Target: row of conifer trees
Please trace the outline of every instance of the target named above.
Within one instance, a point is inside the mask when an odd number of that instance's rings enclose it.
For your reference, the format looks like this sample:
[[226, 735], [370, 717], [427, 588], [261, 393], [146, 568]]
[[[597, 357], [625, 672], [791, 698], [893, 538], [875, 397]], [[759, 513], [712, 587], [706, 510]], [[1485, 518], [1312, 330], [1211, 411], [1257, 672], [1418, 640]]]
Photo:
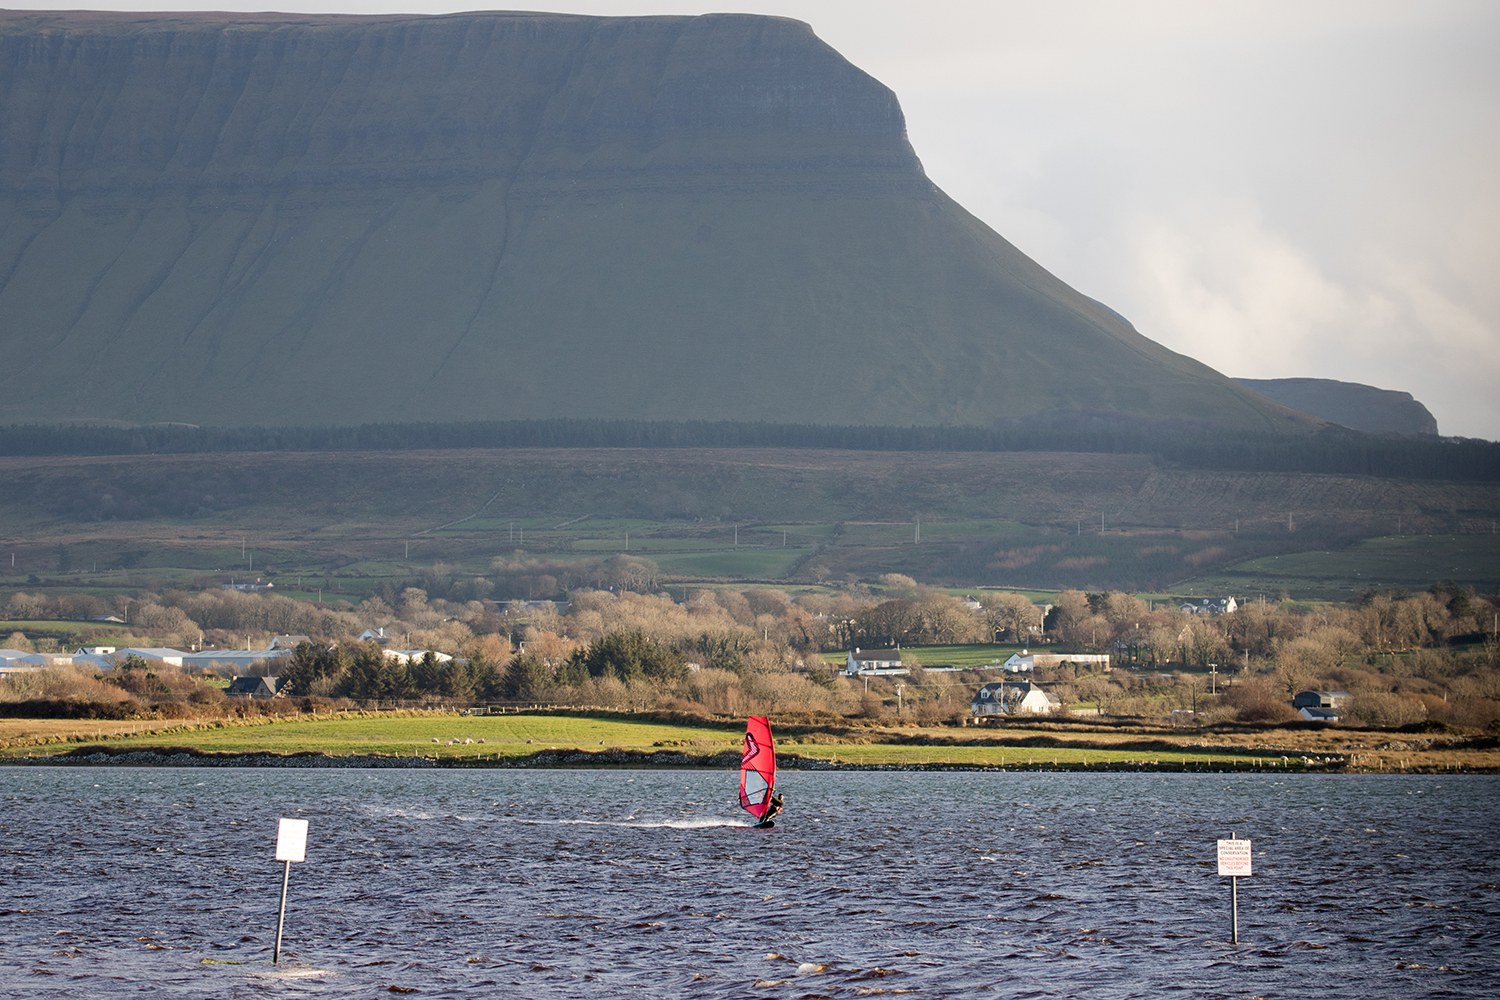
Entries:
[[561, 662], [552, 663], [532, 653], [520, 653], [501, 666], [479, 655], [464, 659], [441, 660], [432, 652], [408, 662], [390, 656], [374, 642], [331, 645], [301, 643], [281, 674], [287, 695], [324, 695], [349, 698], [359, 702], [391, 702], [433, 697], [465, 702], [509, 700], [526, 697], [557, 684], [577, 686], [589, 678], [613, 677], [623, 681], [642, 679], [676, 681], [687, 673], [687, 654], [673, 646], [654, 643], [639, 631], [611, 633], [580, 649]]
[[1011, 421], [993, 426], [891, 426], [784, 424], [763, 422], [560, 419], [436, 423], [431, 422], [377, 423], [343, 427], [204, 427], [176, 424], [125, 428], [88, 425], [0, 425], [0, 456], [109, 455], [191, 453], [425, 450], [472, 448], [806, 448], [878, 451], [1068, 452], [1152, 455], [1181, 467], [1232, 471], [1345, 473], [1402, 478], [1494, 481], [1500, 478], [1500, 443], [1472, 439], [1375, 435], [1334, 427], [1317, 433], [1281, 434], [1228, 431], [1207, 426], [1149, 422], [1108, 414], [1070, 413]]

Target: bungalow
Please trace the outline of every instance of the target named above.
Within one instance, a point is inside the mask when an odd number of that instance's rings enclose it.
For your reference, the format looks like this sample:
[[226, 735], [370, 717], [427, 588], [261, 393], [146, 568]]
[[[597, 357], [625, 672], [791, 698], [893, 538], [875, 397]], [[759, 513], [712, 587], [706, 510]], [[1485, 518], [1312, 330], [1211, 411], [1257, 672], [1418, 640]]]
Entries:
[[1050, 714], [1062, 707], [1059, 699], [1028, 681], [997, 681], [982, 686], [975, 694], [971, 702], [971, 712], [975, 715], [1031, 713], [1036, 714]]
[[385, 634], [385, 629], [382, 627], [378, 629], [366, 629], [357, 637], [357, 641], [363, 643], [373, 641], [383, 646], [389, 639]]
[[300, 644], [312, 642], [307, 635], [277, 635], [270, 641], [267, 650], [281, 650], [294, 651]]
[[259, 592], [274, 589], [274, 584], [270, 582], [263, 582], [258, 578], [252, 582], [233, 581], [222, 584], [222, 589], [247, 592]]
[[266, 699], [273, 698], [279, 695], [284, 682], [282, 678], [272, 677], [245, 676], [234, 678], [226, 692], [230, 697], [248, 697]]
[[1306, 721], [1327, 722], [1331, 723], [1339, 721], [1340, 717], [1337, 710], [1328, 708], [1304, 707], [1299, 710], [1299, 716]]
[[857, 647], [847, 655], [845, 674], [851, 676], [879, 673], [893, 675], [909, 675], [909, 669], [903, 668], [899, 649], [866, 651]]
[[1000, 668], [1012, 673], [1031, 672], [1038, 666], [1053, 666], [1066, 663], [1099, 665], [1106, 672], [1110, 671], [1109, 661], [1110, 657], [1106, 654], [1046, 653], [1033, 654], [1023, 649], [1020, 653], [1014, 654], [1001, 664]]
[[107, 646], [96, 646], [92, 647], [80, 647], [74, 651], [74, 656], [106, 656], [116, 652], [117, 647]]

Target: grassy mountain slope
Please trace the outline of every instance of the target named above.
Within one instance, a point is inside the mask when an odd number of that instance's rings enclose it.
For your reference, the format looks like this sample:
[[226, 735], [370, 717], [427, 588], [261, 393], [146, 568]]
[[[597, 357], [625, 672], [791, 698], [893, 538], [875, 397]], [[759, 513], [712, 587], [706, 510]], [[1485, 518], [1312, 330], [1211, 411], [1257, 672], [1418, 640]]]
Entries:
[[1296, 429], [1316, 424], [1139, 335], [1117, 316], [1058, 281], [932, 186], [908, 143], [896, 96], [828, 48], [800, 21], [744, 16], [605, 18], [500, 13], [432, 17], [8, 12], [0, 16], [0, 346], [0, 419], [174, 420], [225, 425], [576, 416], [969, 425], [1041, 411], [1082, 410], [1255, 429]]
[[[669, 577], [804, 580], [820, 565], [836, 580], [895, 572], [953, 585], [1154, 589], [1205, 576], [1238, 581], [1227, 592], [1244, 594], [1252, 582], [1274, 594], [1281, 574], [1294, 594], [1349, 594], [1430, 572], [1494, 591], [1500, 485], [1330, 475], [1245, 473], [1174, 469], [1137, 455], [869, 452], [798, 449], [528, 449], [41, 458], [0, 458], [0, 585], [23, 586], [32, 573], [66, 587], [137, 573], [184, 580], [205, 572], [275, 573], [278, 589], [304, 585], [353, 594], [385, 578], [410, 579], [438, 559], [469, 574], [488, 575], [493, 558], [571, 562], [603, 559], [626, 551], [655, 560]], [[1399, 575], [1345, 554], [1355, 539], [1394, 532], [1452, 537]], [[1296, 564], [1276, 561], [1296, 551], [1308, 554]]]

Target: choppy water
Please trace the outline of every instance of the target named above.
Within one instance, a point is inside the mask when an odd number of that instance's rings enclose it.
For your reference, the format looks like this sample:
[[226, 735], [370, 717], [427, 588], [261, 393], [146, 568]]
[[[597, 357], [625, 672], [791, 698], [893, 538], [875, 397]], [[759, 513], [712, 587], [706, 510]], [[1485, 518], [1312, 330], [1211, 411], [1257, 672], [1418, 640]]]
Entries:
[[[1494, 777], [903, 773], [783, 773], [788, 812], [774, 831], [750, 831], [733, 803], [729, 772], [244, 770], [0, 767], [0, 997], [377, 997], [415, 991], [422, 997], [854, 997], [893, 993], [937, 997], [1475, 997], [1500, 995], [1500, 780]], [[293, 867], [283, 964], [270, 964], [282, 867], [272, 859], [278, 815], [310, 820], [308, 860]], [[1214, 874], [1214, 840], [1233, 831], [1254, 841], [1256, 875], [1240, 882], [1241, 944], [1229, 945], [1229, 885]]]

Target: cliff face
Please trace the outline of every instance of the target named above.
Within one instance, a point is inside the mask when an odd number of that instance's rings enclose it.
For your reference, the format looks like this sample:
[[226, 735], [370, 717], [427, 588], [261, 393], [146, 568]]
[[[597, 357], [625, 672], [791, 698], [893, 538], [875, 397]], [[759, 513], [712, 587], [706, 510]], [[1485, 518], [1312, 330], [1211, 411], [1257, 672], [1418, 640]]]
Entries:
[[1409, 435], [1438, 435], [1438, 425], [1430, 411], [1409, 393], [1356, 383], [1314, 378], [1286, 378], [1282, 379], [1235, 379], [1239, 383], [1268, 398], [1290, 407], [1352, 429], [1374, 433], [1389, 433]]
[[509, 14], [414, 17], [8, 13], [0, 20], [0, 419], [107, 418], [228, 424], [572, 416], [968, 424], [1062, 408], [1256, 427], [1306, 425], [1305, 419], [1142, 337], [1112, 313], [1067, 288], [949, 200], [922, 175], [894, 94], [838, 56], [799, 21], [747, 16], [612, 18]]

